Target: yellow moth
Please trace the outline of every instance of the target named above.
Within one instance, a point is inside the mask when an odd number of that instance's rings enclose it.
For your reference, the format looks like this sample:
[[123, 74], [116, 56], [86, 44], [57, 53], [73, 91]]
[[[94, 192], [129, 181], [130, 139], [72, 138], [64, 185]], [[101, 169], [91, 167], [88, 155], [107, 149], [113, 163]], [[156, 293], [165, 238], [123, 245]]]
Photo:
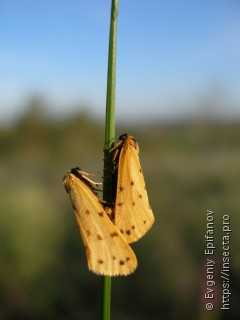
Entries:
[[115, 167], [115, 175], [117, 176], [116, 189], [116, 196], [114, 212], [114, 223], [116, 226], [124, 236], [128, 243], [134, 242], [141, 238], [150, 228], [154, 221], [154, 216], [150, 207], [147, 193], [144, 179], [139, 159], [139, 148], [137, 142], [131, 135], [124, 134], [119, 137], [119, 141], [117, 143], [110, 151], [115, 150], [114, 158], [113, 159]]
[[134, 253], [122, 235], [109, 218], [94, 192], [93, 182], [87, 178], [85, 174], [79, 168], [75, 168], [66, 174], [63, 181], [66, 190], [70, 197], [82, 238], [84, 243], [89, 269], [95, 273], [101, 275], [115, 276], [122, 275], [127, 275], [133, 272], [137, 266], [137, 260]]

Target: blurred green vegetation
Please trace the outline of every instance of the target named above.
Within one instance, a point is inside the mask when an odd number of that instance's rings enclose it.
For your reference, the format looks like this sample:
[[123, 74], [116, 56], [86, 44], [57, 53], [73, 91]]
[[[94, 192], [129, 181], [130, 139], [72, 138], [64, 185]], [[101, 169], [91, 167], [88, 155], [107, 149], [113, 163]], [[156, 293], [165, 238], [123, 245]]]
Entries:
[[[156, 218], [155, 225], [143, 239], [132, 246], [138, 258], [139, 267], [132, 276], [112, 279], [112, 318], [116, 320], [156, 319], [235, 319], [239, 315], [238, 304], [240, 297], [240, 243], [239, 234], [240, 218], [239, 213], [240, 167], [240, 123], [201, 123], [195, 122], [166, 124], [156, 123], [128, 126], [118, 123], [117, 136], [125, 132], [134, 136], [140, 145], [140, 158], [148, 190], [151, 205]], [[102, 123], [91, 117], [85, 112], [57, 119], [48, 115], [47, 109], [39, 103], [33, 101], [25, 113], [14, 122], [0, 128], [0, 169], [1, 183], [0, 204], [1, 208], [0, 223], [0, 319], [98, 319], [100, 299], [100, 290], [101, 278], [89, 272], [87, 268], [85, 254], [69, 200], [62, 185], [62, 178], [66, 171], [75, 166], [80, 166], [84, 171], [95, 172], [102, 169], [104, 128]], [[230, 310], [224, 313], [218, 312], [219, 306], [217, 300], [215, 310], [209, 313], [205, 312], [206, 274], [204, 266], [206, 262], [204, 236], [206, 232], [206, 209], [214, 210], [217, 253], [212, 258], [217, 262], [215, 296], [221, 296], [221, 282], [218, 274], [221, 267], [221, 221], [224, 214], [231, 215], [231, 297]]]

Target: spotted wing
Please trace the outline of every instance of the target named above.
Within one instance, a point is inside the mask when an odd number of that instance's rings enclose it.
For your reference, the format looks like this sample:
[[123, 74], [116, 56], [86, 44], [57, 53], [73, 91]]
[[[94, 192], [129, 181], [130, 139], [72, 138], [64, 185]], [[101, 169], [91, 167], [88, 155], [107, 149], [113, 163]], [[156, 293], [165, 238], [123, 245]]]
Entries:
[[71, 173], [69, 173], [65, 176], [64, 183], [65, 187], [69, 194], [80, 230], [86, 251], [88, 266], [90, 270], [100, 275], [116, 276], [119, 275], [127, 275], [133, 272], [137, 266], [137, 260], [134, 253], [124, 238], [108, 217], [106, 213], [97, 198], [88, 185]]
[[154, 221], [154, 216], [149, 204], [148, 196], [138, 154], [135, 148], [130, 144], [126, 144], [121, 151], [118, 164], [118, 172], [117, 187], [115, 207], [115, 214], [114, 223], [116, 226], [124, 236], [128, 243], [134, 242], [141, 238], [150, 228]]

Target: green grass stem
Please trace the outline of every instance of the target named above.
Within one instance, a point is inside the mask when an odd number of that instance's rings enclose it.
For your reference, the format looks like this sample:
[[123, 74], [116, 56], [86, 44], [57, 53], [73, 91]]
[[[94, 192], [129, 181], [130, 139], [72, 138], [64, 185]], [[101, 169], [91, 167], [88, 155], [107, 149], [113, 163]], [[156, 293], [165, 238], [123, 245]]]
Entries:
[[[116, 41], [117, 27], [118, 5], [118, 0], [112, 0], [111, 14], [110, 29], [109, 41], [108, 64], [107, 86], [106, 105], [105, 134], [104, 153], [104, 172], [103, 195], [103, 199], [110, 203], [113, 201], [112, 183], [111, 177], [112, 167], [112, 154], [107, 151], [114, 145], [115, 139], [115, 102], [116, 80]], [[102, 280], [102, 291], [101, 320], [110, 320], [111, 292], [111, 277], [105, 275]]]

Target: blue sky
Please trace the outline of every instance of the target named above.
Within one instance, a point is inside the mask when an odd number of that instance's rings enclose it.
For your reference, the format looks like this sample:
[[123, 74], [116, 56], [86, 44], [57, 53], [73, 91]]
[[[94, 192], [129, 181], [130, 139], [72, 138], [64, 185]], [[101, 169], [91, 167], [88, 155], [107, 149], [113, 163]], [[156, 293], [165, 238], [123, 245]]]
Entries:
[[[137, 119], [172, 119], [209, 112], [231, 116], [240, 116], [240, 1], [234, 0], [119, 0], [118, 36], [117, 51], [117, 97], [116, 112], [118, 118], [133, 121]], [[110, 0], [0, 0], [0, 118], [2, 122], [21, 112], [29, 97], [36, 94], [41, 95], [48, 101], [52, 112], [63, 114], [72, 110], [79, 104], [87, 105], [90, 111], [100, 117], [104, 118], [105, 108], [107, 61], [109, 28]]]

